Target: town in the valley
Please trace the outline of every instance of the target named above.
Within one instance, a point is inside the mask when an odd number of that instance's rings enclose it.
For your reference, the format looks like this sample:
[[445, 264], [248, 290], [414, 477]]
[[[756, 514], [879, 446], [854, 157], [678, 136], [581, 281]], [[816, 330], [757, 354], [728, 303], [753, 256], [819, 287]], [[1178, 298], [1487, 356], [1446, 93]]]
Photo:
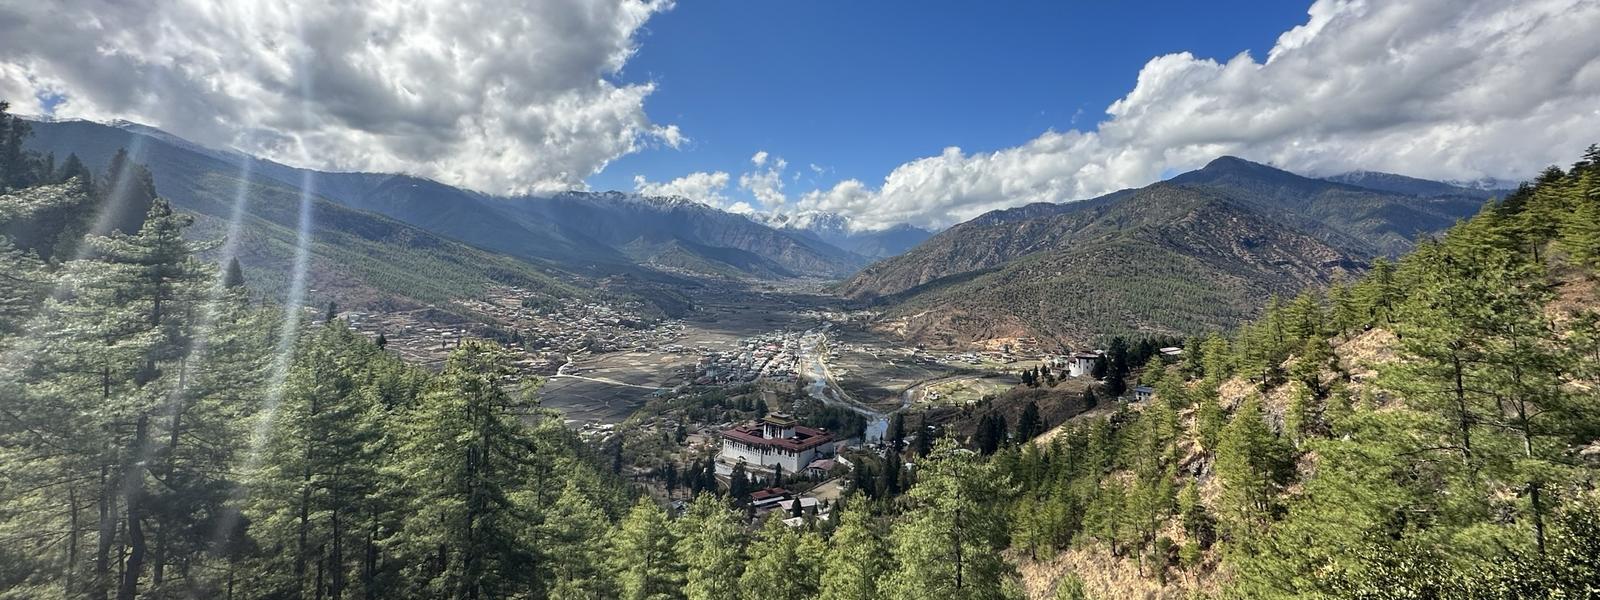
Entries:
[[[978, 408], [1009, 400], [1017, 408], [1050, 394], [1071, 397], [1082, 411], [1106, 359], [1104, 349], [1048, 347], [1029, 337], [968, 348], [928, 348], [873, 331], [868, 310], [843, 308], [835, 298], [793, 289], [756, 291], [728, 285], [697, 294], [694, 309], [676, 317], [660, 316], [638, 302], [552, 301], [527, 290], [506, 286], [448, 306], [392, 311], [338, 310], [335, 316], [409, 362], [435, 368], [466, 338], [494, 339], [512, 355], [506, 386], [534, 396], [543, 407], [557, 411], [582, 438], [614, 456], [614, 466], [666, 503], [680, 506], [694, 491], [715, 486], [745, 498], [752, 517], [781, 509], [790, 525], [828, 517], [830, 506], [852, 487], [886, 486], [883, 462], [918, 443], [940, 435], [982, 436], [982, 426], [967, 418]], [[1118, 391], [1116, 400], [1138, 402], [1151, 396], [1148, 385]], [[1160, 359], [1177, 361], [1183, 350], [1176, 346], [1159, 348]]]

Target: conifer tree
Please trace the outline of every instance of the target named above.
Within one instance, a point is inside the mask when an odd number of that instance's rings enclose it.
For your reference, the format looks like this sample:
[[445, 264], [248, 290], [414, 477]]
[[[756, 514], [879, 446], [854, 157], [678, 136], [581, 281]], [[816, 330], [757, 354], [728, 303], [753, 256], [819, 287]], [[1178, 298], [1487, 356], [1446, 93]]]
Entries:
[[1082, 578], [1073, 573], [1069, 573], [1061, 577], [1056, 584], [1056, 589], [1054, 597], [1057, 600], [1088, 600], [1088, 596]]
[[5, 237], [0, 237], [0, 335], [12, 335], [22, 331], [26, 323], [47, 293], [50, 278], [43, 265], [35, 256], [17, 249]]
[[228, 288], [236, 288], [245, 285], [245, 280], [243, 272], [237, 257], [230, 257], [223, 276], [222, 285]]
[[1043, 424], [1041, 420], [1037, 403], [1030, 401], [1024, 408], [1017, 425], [1017, 438], [1020, 442], [1025, 443], [1031, 440], [1043, 432]]
[[491, 342], [470, 340], [451, 353], [442, 373], [432, 380], [403, 425], [400, 452], [414, 502], [406, 536], [408, 550], [427, 564], [427, 590], [457, 598], [495, 597], [539, 592], [544, 566], [537, 548], [519, 541], [519, 533], [540, 517], [540, 507], [518, 491], [538, 480], [536, 447], [521, 415], [514, 412], [521, 406], [501, 387], [500, 378], [508, 372], [505, 352]]
[[919, 466], [918, 482], [907, 495], [910, 510], [894, 527], [892, 534], [894, 554], [899, 559], [899, 568], [889, 576], [889, 596], [893, 598], [946, 598], [954, 600], [998, 598], [1010, 568], [999, 553], [1006, 543], [1006, 527], [999, 507], [1000, 493], [986, 466], [972, 453], [958, 448], [949, 440], [943, 440]]
[[1220, 435], [1227, 422], [1224, 412], [1220, 405], [1215, 388], [1202, 383], [1197, 391], [1199, 400], [1195, 415], [1195, 437], [1204, 451], [1215, 455], [1220, 439]]
[[383, 447], [379, 446], [383, 416], [363, 384], [367, 376], [364, 367], [371, 350], [352, 332], [338, 324], [315, 329], [304, 340], [286, 377], [283, 394], [264, 447], [261, 468], [251, 486], [251, 497], [269, 543], [282, 545], [290, 551], [269, 558], [275, 563], [273, 588], [294, 596], [345, 593], [354, 570], [362, 529], [357, 525], [368, 512], [361, 502], [378, 492]]
[[542, 537], [550, 545], [549, 566], [551, 573], [549, 595], [552, 600], [588, 600], [613, 597], [618, 593], [611, 572], [603, 566], [612, 551], [610, 543], [610, 526], [603, 511], [591, 501], [581, 488], [569, 481], [558, 498], [550, 508], [548, 517], [539, 529], [546, 532]]
[[683, 569], [677, 558], [678, 538], [670, 525], [664, 512], [647, 498], [641, 498], [621, 523], [615, 536], [616, 544], [613, 567], [621, 593], [619, 597], [625, 600], [669, 600], [682, 597]]
[[880, 597], [880, 586], [890, 567], [884, 536], [878, 531], [866, 506], [854, 503], [842, 510], [835, 509], [834, 514], [840, 524], [830, 540], [831, 548], [825, 557], [820, 584], [820, 600], [874, 600]]
[[784, 524], [781, 511], [769, 514], [751, 544], [749, 551], [750, 558], [738, 580], [739, 597], [748, 600], [763, 600], [769, 598], [812, 598], [816, 593], [817, 579], [811, 578], [812, 570], [808, 562], [822, 558], [818, 556], [808, 556], [801, 551], [802, 534]]
[[118, 232], [129, 234], [139, 231], [146, 214], [156, 202], [156, 191], [153, 178], [147, 169], [133, 160], [125, 149], [120, 149], [112, 158], [101, 187], [96, 190], [103, 194], [99, 200], [103, 214], [96, 222], [98, 228], [91, 232], [97, 235], [108, 235]]
[[1222, 481], [1221, 514], [1231, 536], [1237, 539], [1253, 534], [1274, 514], [1275, 495], [1285, 476], [1284, 470], [1288, 465], [1286, 452], [1267, 426], [1259, 397], [1252, 395], [1243, 402], [1221, 434], [1216, 453], [1216, 474]]
[[687, 512], [677, 523], [680, 555], [679, 560], [684, 568], [684, 596], [689, 600], [735, 600], [739, 598], [737, 582], [743, 569], [743, 548], [745, 535], [738, 515], [725, 500], [708, 494], [697, 497], [690, 505]]
[[1201, 345], [1201, 353], [1203, 357], [1203, 368], [1204, 378], [1209, 382], [1219, 383], [1232, 375], [1235, 367], [1233, 360], [1234, 353], [1227, 339], [1218, 334], [1211, 334]]

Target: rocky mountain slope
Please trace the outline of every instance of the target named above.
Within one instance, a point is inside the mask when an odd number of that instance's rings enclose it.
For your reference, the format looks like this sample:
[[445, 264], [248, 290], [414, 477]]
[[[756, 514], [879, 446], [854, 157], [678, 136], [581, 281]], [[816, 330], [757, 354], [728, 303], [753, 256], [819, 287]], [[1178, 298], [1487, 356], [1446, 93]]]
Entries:
[[1232, 157], [1223, 157], [1201, 169], [1147, 187], [1066, 204], [1041, 203], [986, 214], [947, 230], [905, 254], [872, 265], [838, 287], [846, 296], [874, 303], [885, 311], [882, 326], [912, 338], [939, 343], [1036, 335], [1066, 345], [1085, 343], [1107, 333], [1190, 333], [1234, 325], [1256, 312], [1269, 295], [1288, 295], [1362, 269], [1370, 259], [1408, 250], [1419, 237], [1440, 231], [1481, 207], [1482, 194], [1412, 195], [1305, 177]]

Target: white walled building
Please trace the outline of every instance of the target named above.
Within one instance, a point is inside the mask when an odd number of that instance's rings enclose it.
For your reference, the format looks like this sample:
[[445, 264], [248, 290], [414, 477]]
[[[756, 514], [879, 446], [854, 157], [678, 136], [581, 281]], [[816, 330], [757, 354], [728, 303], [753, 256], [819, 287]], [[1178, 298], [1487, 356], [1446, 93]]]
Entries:
[[1075, 378], [1089, 376], [1092, 374], [1095, 364], [1103, 358], [1099, 352], [1078, 352], [1068, 357], [1067, 363], [1068, 375]]
[[815, 460], [832, 454], [834, 440], [832, 434], [826, 431], [798, 425], [797, 421], [784, 413], [774, 413], [753, 424], [733, 428], [722, 431], [723, 447], [716, 461], [717, 476], [729, 477], [737, 464], [744, 463], [746, 472], [755, 478], [768, 479], [780, 466], [786, 476], [798, 474]]

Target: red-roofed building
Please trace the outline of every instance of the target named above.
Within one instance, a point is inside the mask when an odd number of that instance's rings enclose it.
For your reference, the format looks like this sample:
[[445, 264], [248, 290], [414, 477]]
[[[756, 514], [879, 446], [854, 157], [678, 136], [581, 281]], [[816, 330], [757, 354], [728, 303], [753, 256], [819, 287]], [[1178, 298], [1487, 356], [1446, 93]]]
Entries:
[[784, 413], [773, 413], [754, 423], [722, 431], [723, 447], [716, 461], [717, 474], [724, 477], [730, 476], [734, 467], [742, 462], [746, 470], [753, 478], [767, 479], [781, 466], [784, 475], [797, 474], [814, 460], [832, 455], [834, 436], [827, 431], [798, 425], [796, 420]]

